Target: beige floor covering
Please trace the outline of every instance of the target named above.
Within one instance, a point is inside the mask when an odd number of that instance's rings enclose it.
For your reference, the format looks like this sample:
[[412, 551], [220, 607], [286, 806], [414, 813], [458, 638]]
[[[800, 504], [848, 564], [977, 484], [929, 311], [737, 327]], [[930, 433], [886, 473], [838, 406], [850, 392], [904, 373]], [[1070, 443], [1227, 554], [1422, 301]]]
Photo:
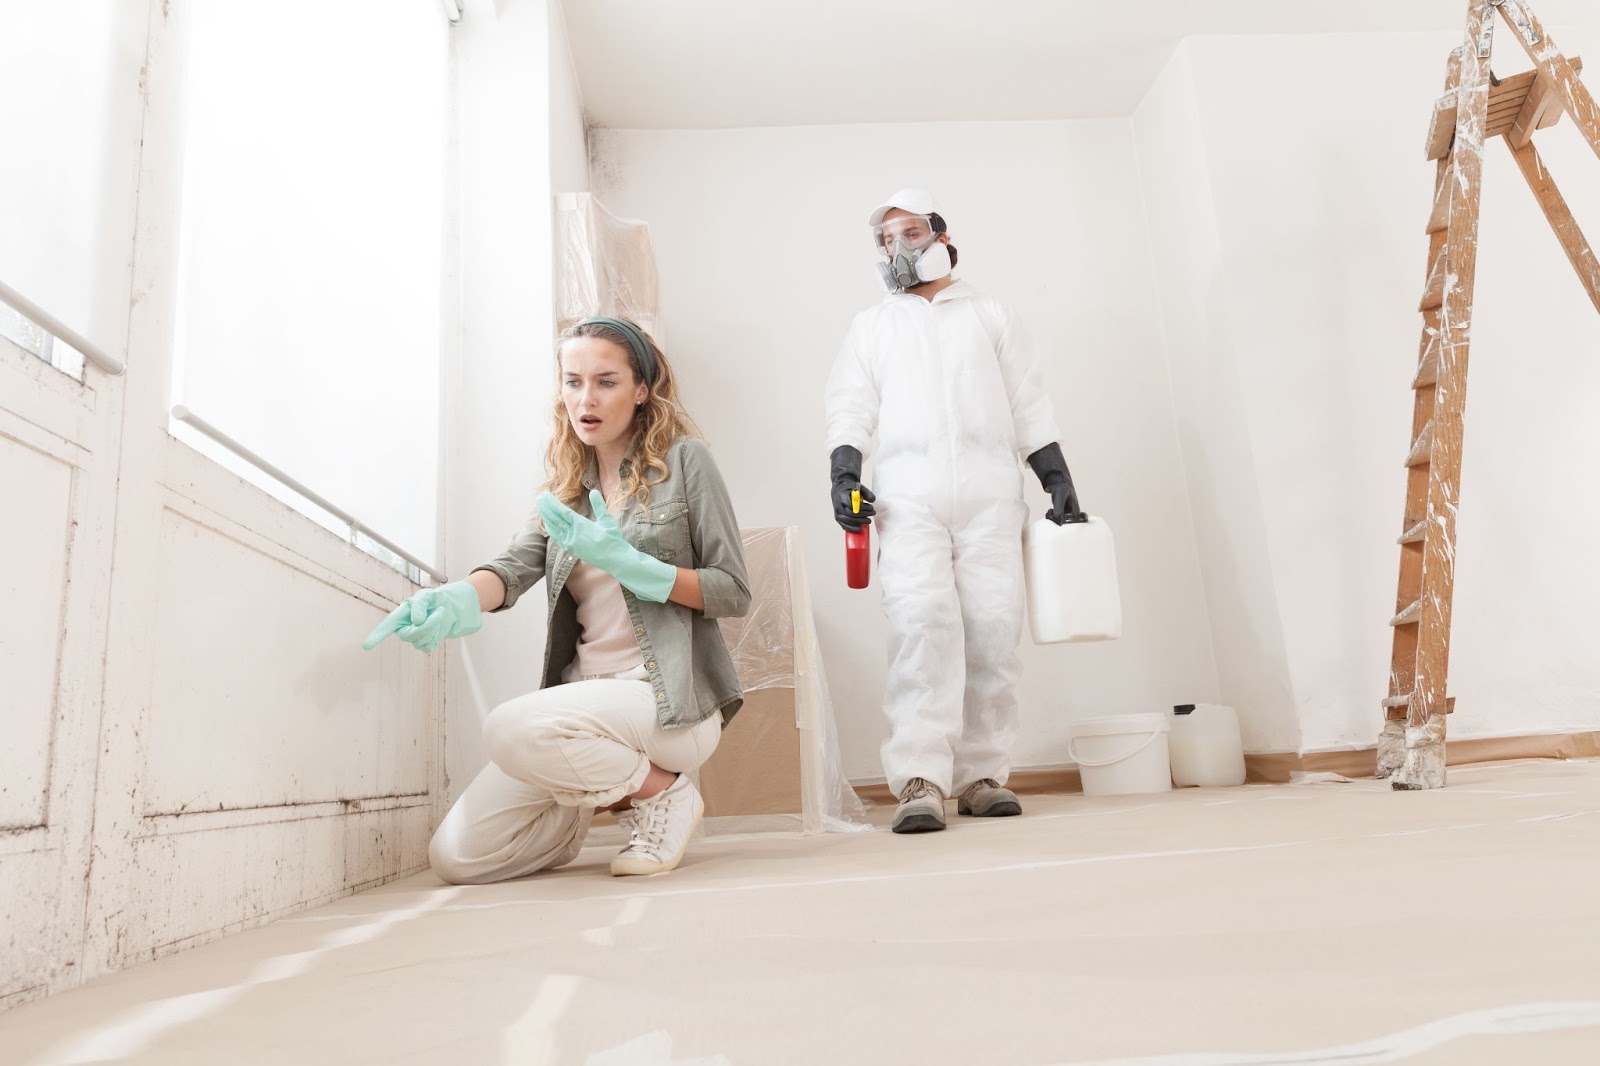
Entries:
[[1144, 797], [1031, 796], [1022, 819], [951, 819], [951, 831], [923, 836], [716, 834], [698, 842], [677, 873], [641, 881], [608, 877], [609, 847], [591, 846], [572, 868], [511, 884], [453, 889], [420, 875], [0, 1014], [0, 1063], [116, 1061], [170, 1064], [577, 1064], [581, 1066], [872, 1063], [1031, 1064], [1127, 1062], [1147, 1066], [1400, 1061], [1431, 1064], [1600, 1064], [1600, 761], [1492, 765], [1452, 770], [1449, 789], [1400, 795], [1373, 781], [1194, 790]]

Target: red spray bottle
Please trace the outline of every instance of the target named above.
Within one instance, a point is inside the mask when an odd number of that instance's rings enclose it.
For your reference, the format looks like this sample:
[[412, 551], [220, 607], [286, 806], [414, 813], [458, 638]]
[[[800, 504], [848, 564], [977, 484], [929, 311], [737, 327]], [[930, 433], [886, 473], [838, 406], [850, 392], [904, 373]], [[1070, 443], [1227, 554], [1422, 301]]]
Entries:
[[[858, 532], [845, 531], [847, 586], [853, 589], [863, 589], [868, 587], [870, 576], [870, 524], [862, 526]], [[858, 490], [851, 493], [852, 512], [860, 513], [861, 495]]]

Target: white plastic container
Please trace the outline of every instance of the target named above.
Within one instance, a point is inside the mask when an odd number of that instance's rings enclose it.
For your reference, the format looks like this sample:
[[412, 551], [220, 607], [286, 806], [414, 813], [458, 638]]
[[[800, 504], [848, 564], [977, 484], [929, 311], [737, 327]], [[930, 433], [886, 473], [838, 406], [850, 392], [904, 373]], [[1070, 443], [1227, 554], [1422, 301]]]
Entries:
[[1171, 791], [1172, 782], [1167, 738], [1174, 718], [1167, 713], [1153, 712], [1098, 717], [1072, 722], [1069, 726], [1069, 755], [1079, 768], [1085, 795], [1102, 796]]
[[1173, 783], [1180, 787], [1193, 786], [1216, 787], [1241, 785], [1245, 782], [1246, 772], [1238, 717], [1232, 707], [1220, 705], [1190, 704], [1174, 706], [1170, 739], [1170, 759]]
[[1058, 525], [1043, 518], [1024, 528], [1024, 562], [1030, 630], [1035, 644], [1084, 642], [1117, 639], [1121, 633], [1121, 611], [1113, 539], [1109, 526], [1101, 518], [1091, 517], [1086, 522]]

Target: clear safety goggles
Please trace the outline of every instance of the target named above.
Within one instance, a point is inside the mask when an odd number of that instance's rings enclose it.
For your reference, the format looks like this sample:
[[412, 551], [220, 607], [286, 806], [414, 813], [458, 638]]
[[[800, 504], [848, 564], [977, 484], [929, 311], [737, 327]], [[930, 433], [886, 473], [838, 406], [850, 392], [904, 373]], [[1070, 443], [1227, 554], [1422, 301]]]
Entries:
[[938, 236], [930, 217], [925, 215], [903, 215], [886, 220], [871, 228], [874, 244], [879, 250], [889, 249], [897, 240], [904, 242], [914, 250], [921, 251]]

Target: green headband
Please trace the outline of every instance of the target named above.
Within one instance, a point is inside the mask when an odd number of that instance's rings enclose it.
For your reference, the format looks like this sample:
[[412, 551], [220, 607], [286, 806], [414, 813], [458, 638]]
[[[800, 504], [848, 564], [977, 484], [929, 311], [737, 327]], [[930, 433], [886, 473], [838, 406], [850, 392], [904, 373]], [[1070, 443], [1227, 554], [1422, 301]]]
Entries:
[[658, 372], [654, 347], [639, 329], [632, 323], [622, 319], [610, 317], [590, 317], [578, 323], [578, 327], [597, 325], [609, 328], [623, 335], [639, 364], [646, 386], [652, 388]]

